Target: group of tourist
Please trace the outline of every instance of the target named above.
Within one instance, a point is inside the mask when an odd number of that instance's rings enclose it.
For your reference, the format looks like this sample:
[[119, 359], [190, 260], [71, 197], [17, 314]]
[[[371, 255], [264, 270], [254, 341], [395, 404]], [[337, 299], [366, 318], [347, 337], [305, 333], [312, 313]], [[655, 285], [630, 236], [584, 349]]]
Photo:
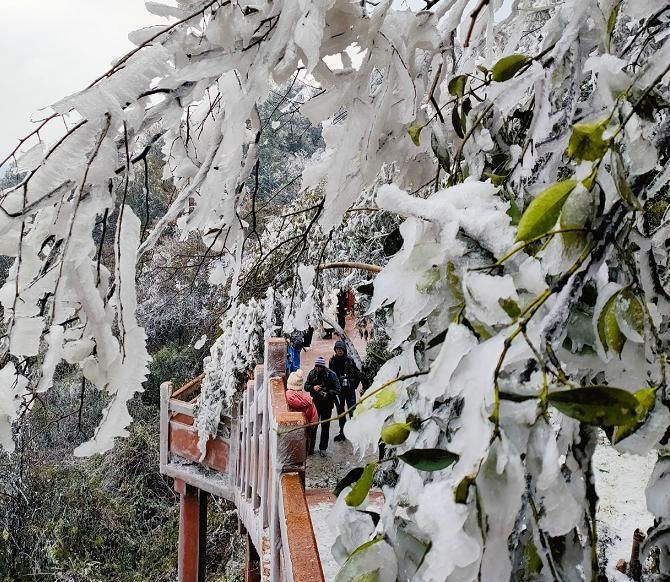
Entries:
[[316, 358], [313, 369], [309, 372], [305, 380], [303, 370], [298, 369], [290, 374], [288, 379], [286, 396], [289, 409], [303, 412], [309, 424], [319, 421], [320, 425], [312, 427], [308, 436], [308, 454], [314, 454], [318, 427], [322, 427], [319, 442], [319, 454], [325, 458], [329, 442], [330, 420], [335, 407], [339, 418], [339, 433], [335, 436], [334, 441], [345, 441], [344, 428], [348, 414], [351, 418], [356, 402], [356, 391], [361, 379], [359, 371], [353, 359], [348, 355], [345, 342], [340, 339], [335, 342], [334, 353], [327, 366], [324, 358], [320, 356]]

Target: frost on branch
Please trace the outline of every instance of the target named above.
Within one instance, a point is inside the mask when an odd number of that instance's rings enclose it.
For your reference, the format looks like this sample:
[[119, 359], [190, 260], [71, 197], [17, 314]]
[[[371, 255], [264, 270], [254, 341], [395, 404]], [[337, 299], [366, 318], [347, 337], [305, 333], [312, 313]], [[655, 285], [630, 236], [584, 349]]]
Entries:
[[[204, 444], [246, 369], [253, 364], [273, 307], [258, 306], [270, 285], [288, 302], [287, 314], [305, 324], [313, 303], [333, 288], [361, 282], [360, 274], [320, 273], [300, 288], [301, 273], [327, 259], [362, 260], [384, 269], [374, 278], [370, 312], [379, 315], [395, 355], [381, 369], [347, 432], [358, 451], [374, 449], [385, 427], [401, 422], [406, 440], [387, 446], [385, 505], [374, 532], [346, 502], [348, 488], [340, 501], [342, 524], [362, 529], [339, 537], [340, 580], [393, 578], [437, 580], [592, 579], [605, 566], [594, 560], [596, 504], [591, 458], [599, 434], [624, 451], [667, 451], [669, 314], [668, 201], [668, 1], [596, 0], [479, 2], [431, 1], [423, 11], [397, 10], [393, 3], [297, 2], [286, 0], [253, 4], [183, 1], [169, 8], [150, 2], [151, 12], [174, 19], [166, 27], [132, 35], [141, 45], [88, 88], [53, 106], [69, 129], [58, 145], [39, 143], [19, 161], [23, 182], [2, 193], [2, 252], [17, 259], [0, 294], [6, 325], [4, 374], [14, 382], [4, 392], [2, 439], [8, 445], [8, 423], [30, 400], [31, 391], [49, 389], [53, 367], [61, 359], [80, 365], [88, 379], [114, 396], [98, 434], [102, 444], [85, 446], [83, 452], [107, 447], [128, 421], [123, 404], [142, 382], [147, 356], [137, 345], [143, 332], [133, 323], [134, 297], [127, 272], [175, 223], [182, 239], [196, 233], [227, 268], [213, 276], [227, 294], [229, 307], [207, 365], [198, 425]], [[272, 216], [262, 214], [256, 178], [263, 135], [282, 126], [283, 118], [262, 116], [261, 106], [276, 87], [299, 81], [301, 87], [281, 100], [278, 117], [298, 110], [322, 128], [323, 146], [302, 171], [301, 194]], [[107, 269], [96, 254], [107, 210], [123, 207], [125, 187], [148, 144], [159, 140], [178, 195], [141, 241], [131, 212], [118, 213], [115, 265]], [[667, 558], [669, 544], [658, 472], [648, 490], [648, 506], [660, 517], [645, 549], [656, 545]], [[26, 357], [40, 366], [39, 379], [29, 382], [20, 365]], [[378, 229], [393, 240], [387, 246], [374, 237]], [[373, 562], [383, 555], [383, 573]]]

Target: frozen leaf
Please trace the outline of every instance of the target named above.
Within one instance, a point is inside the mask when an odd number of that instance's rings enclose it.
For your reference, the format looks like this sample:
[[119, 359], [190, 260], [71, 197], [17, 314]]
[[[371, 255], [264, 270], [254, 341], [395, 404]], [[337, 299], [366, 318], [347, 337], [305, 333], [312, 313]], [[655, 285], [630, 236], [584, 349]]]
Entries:
[[619, 13], [623, 0], [616, 0], [615, 3], [610, 12], [607, 24], [606, 39], [606, 47], [608, 52], [611, 51], [611, 44], [612, 38], [616, 25]]
[[457, 75], [450, 80], [448, 84], [448, 90], [451, 95], [455, 97], [463, 97], [466, 83], [467, 79], [467, 75]]
[[456, 503], [462, 504], [466, 504], [468, 499], [470, 488], [475, 482], [475, 478], [471, 476], [466, 476], [460, 481], [454, 490], [454, 498]]
[[420, 138], [421, 132], [424, 126], [418, 122], [414, 122], [408, 126], [407, 131], [414, 144], [418, 147], [420, 144]]
[[503, 82], [508, 80], [515, 76], [530, 60], [530, 58], [522, 54], [513, 54], [502, 58], [493, 65], [492, 70], [492, 80], [498, 82]]
[[207, 340], [207, 334], [203, 334], [197, 341], [194, 345], [194, 349], [197, 350], [201, 349], [205, 344]]
[[412, 449], [398, 456], [398, 458], [415, 468], [422, 471], [435, 471], [445, 469], [458, 460], [459, 456], [444, 449], [430, 448], [424, 449]]
[[459, 111], [458, 106], [454, 106], [452, 110], [451, 117], [452, 125], [457, 135], [462, 139], [464, 138], [465, 134], [465, 125], [462, 117]]
[[598, 336], [601, 344], [606, 352], [610, 350], [618, 354], [622, 351], [625, 340], [625, 336], [621, 331], [617, 318], [617, 304], [620, 292], [614, 293], [608, 300], [600, 313], [597, 325]]
[[512, 320], [516, 320], [519, 316], [521, 314], [521, 310], [518, 303], [514, 299], [508, 298], [500, 298], [499, 303], [503, 309]]
[[577, 161], [595, 161], [601, 159], [609, 147], [609, 140], [604, 140], [603, 137], [604, 132], [609, 122], [609, 118], [596, 122], [575, 124], [566, 150], [567, 155]]
[[650, 413], [653, 409], [655, 404], [656, 398], [657, 387], [642, 389], [634, 393], [634, 396], [637, 401], [634, 418], [627, 424], [616, 426], [612, 438], [612, 444], [616, 444], [634, 432], [647, 418]]
[[394, 423], [382, 429], [381, 438], [383, 442], [389, 445], [398, 445], [404, 443], [407, 439], [411, 431], [411, 423]]
[[628, 339], [637, 343], [641, 343], [644, 341], [645, 319], [645, 310], [639, 297], [627, 286], [618, 293], [614, 305], [614, 312], [620, 332]]
[[607, 386], [591, 386], [589, 387], [550, 393], [548, 399], [551, 404], [564, 414], [584, 423], [599, 426], [611, 426], [624, 425], [630, 422], [634, 417], [638, 402], [634, 395], [624, 390]]
[[366, 580], [372, 581], [376, 580], [383, 582], [397, 579], [397, 563], [393, 548], [380, 536], [359, 546], [349, 556], [335, 578], [334, 582], [350, 582]]
[[[587, 228], [590, 224], [593, 217], [595, 204], [595, 197], [592, 191], [585, 188], [581, 185], [577, 185], [574, 190], [570, 193], [564, 204], [560, 214], [560, 227], [562, 230], [583, 228]], [[564, 232], [561, 236], [566, 247], [582, 247], [586, 239], [586, 233], [577, 231], [575, 232]]]
[[377, 462], [373, 462], [366, 465], [360, 477], [353, 485], [350, 491], [345, 497], [345, 503], [350, 506], [355, 507], [360, 505], [365, 500], [372, 485], [374, 473], [377, 466]]
[[446, 172], [450, 172], [451, 163], [447, 140], [444, 130], [443, 124], [433, 124], [431, 135], [431, 147], [442, 169]]
[[559, 217], [561, 210], [569, 195], [573, 191], [577, 184], [576, 180], [564, 180], [553, 185], [541, 192], [528, 206], [522, 216], [518, 226], [517, 241], [527, 241], [548, 233], [555, 225]]
[[429, 293], [433, 291], [439, 282], [441, 278], [441, 273], [440, 269], [436, 266], [432, 266], [416, 284], [416, 288], [419, 293]]
[[397, 395], [394, 386], [390, 385], [382, 390], [377, 394], [372, 408], [379, 409], [383, 408], [389, 405], [396, 401]]
[[347, 475], [338, 482], [334, 490], [334, 494], [337, 496], [348, 486], [358, 481], [363, 474], [364, 468], [360, 467], [356, 467], [347, 473]]
[[379, 576], [380, 570], [379, 568], [375, 569], [375, 570], [362, 574], [355, 576], [352, 580], [352, 582], [379, 582], [380, 580]]

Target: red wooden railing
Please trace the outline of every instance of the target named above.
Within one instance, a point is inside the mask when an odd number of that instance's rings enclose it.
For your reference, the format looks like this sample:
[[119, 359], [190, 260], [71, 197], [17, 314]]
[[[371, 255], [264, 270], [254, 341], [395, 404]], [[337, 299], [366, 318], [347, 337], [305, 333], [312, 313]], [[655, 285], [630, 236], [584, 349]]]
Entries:
[[247, 539], [247, 561], [245, 575], [247, 581], [323, 582], [324, 578], [305, 494], [304, 482], [306, 453], [306, 439], [303, 414], [288, 411], [284, 392], [286, 351], [286, 342], [278, 337], [266, 341], [264, 366], [257, 366], [231, 416], [222, 417], [216, 435], [208, 441], [204, 459], [199, 462], [198, 434], [193, 424], [198, 391], [203, 377], [198, 377], [174, 392], [171, 382], [161, 385], [161, 472], [174, 478], [176, 491], [180, 493], [180, 528], [178, 568], [180, 582], [204, 582], [207, 495], [212, 494], [234, 501]]

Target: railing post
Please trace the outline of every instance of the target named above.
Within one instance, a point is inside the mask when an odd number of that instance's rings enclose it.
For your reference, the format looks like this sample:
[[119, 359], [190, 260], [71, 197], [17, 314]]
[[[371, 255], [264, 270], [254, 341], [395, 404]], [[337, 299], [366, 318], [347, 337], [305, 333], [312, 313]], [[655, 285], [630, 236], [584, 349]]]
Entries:
[[248, 533], [247, 532], [246, 537], [245, 566], [244, 578], [245, 582], [261, 582], [261, 577], [260, 558], [256, 549]]
[[207, 544], [207, 516], [209, 493], [199, 489], [199, 533], [198, 564], [198, 582], [206, 582]]
[[[204, 582], [205, 576], [204, 570], [206, 541], [206, 518], [207, 496], [197, 488], [187, 484], [180, 479], [175, 479], [174, 485], [175, 489], [180, 495], [180, 510], [178, 556], [178, 582]], [[205, 524], [202, 523], [203, 512], [205, 517]], [[200, 566], [201, 562], [203, 564], [202, 573]]]
[[169, 401], [173, 391], [173, 386], [172, 382], [165, 382], [160, 385], [160, 444], [159, 461], [161, 473], [168, 464], [169, 448], [168, 436], [169, 434]]
[[278, 376], [285, 376], [286, 372], [287, 342], [282, 338], [267, 338], [265, 345], [264, 361], [265, 371], [265, 385], [269, 379]]

